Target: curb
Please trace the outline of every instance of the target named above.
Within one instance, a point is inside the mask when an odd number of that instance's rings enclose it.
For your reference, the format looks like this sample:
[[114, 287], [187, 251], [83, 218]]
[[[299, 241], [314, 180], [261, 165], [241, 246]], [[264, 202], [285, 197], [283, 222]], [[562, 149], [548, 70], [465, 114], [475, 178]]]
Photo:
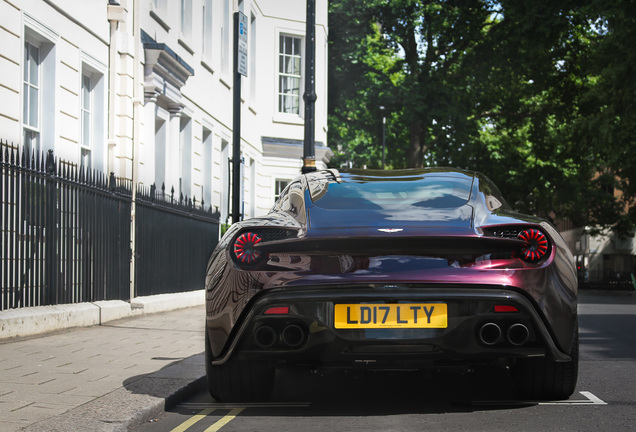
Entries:
[[132, 378], [126, 381], [123, 386], [99, 398], [59, 415], [28, 426], [22, 430], [29, 432], [66, 432], [70, 430], [80, 430], [86, 432], [124, 432], [132, 429], [160, 414], [166, 409], [176, 405], [182, 400], [206, 388], [204, 354], [202, 353], [171, 364], [156, 372], [144, 376]]
[[99, 325], [118, 319], [202, 305], [205, 301], [204, 289], [189, 292], [166, 294], [134, 298], [130, 303], [120, 300], [99, 301], [90, 303], [69, 304], [46, 306], [29, 307], [0, 311], [0, 340], [38, 335], [55, 331], [72, 328]]
[[581, 293], [588, 294], [596, 295], [617, 296], [621, 296], [626, 297], [636, 295], [636, 290], [612, 290], [606, 289], [608, 290], [596, 289], [579, 289], [578, 293], [581, 294]]

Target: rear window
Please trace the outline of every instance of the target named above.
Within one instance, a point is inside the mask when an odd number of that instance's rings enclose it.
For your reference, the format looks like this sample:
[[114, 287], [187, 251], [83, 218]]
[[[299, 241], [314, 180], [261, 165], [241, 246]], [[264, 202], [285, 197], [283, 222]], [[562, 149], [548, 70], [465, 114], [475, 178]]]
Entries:
[[312, 200], [316, 206], [326, 209], [389, 209], [394, 210], [403, 207], [414, 206], [424, 208], [457, 208], [466, 204], [470, 196], [472, 180], [467, 178], [435, 177], [437, 178], [405, 181], [346, 182], [342, 183], [332, 182], [324, 183], [320, 194], [312, 194]]

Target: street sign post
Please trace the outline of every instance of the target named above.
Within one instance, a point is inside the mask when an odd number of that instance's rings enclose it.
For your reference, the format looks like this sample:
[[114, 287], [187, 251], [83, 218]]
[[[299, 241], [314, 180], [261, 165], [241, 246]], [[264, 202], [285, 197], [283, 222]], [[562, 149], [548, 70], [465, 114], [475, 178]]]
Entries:
[[240, 144], [241, 134], [241, 75], [247, 76], [247, 16], [241, 12], [235, 12], [234, 17], [234, 59], [233, 70], [234, 74], [233, 83], [233, 144], [232, 167], [232, 222], [235, 223], [242, 219], [242, 207], [241, 203], [242, 199], [241, 176], [241, 148]]
[[247, 76], [247, 57], [248, 37], [247, 33], [248, 29], [247, 24], [247, 17], [243, 12], [238, 12], [239, 17], [238, 34], [238, 73], [244, 76]]

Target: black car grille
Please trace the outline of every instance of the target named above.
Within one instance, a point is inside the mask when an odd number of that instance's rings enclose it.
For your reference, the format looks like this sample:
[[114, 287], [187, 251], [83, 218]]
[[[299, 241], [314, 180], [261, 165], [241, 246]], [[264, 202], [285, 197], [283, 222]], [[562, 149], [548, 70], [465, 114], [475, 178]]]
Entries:
[[265, 242], [283, 240], [297, 237], [298, 232], [297, 230], [279, 229], [262, 229], [258, 230], [254, 230]]
[[501, 229], [490, 229], [486, 231], [489, 236], [492, 236], [502, 238], [514, 239], [518, 238], [518, 234], [523, 230], [519, 228], [503, 228]]

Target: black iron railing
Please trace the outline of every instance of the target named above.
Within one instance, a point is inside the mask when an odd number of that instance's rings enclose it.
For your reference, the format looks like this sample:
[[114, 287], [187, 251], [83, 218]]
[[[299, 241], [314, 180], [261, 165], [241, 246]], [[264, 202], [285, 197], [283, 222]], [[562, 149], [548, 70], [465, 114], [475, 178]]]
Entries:
[[[22, 307], [130, 298], [131, 218], [132, 185], [130, 181], [61, 162], [50, 152], [45, 155], [27, 154], [0, 141], [1, 172], [0, 177], [1, 218], [0, 310]], [[202, 289], [207, 259], [218, 238], [218, 215], [187, 199], [178, 200], [144, 191], [141, 187], [137, 195], [135, 282], [135, 296]]]
[[159, 286], [163, 286], [162, 293], [190, 291], [203, 288], [203, 282], [207, 261], [215, 247], [219, 232], [219, 214], [210, 208], [206, 210], [204, 204], [182, 197], [176, 202], [173, 194], [169, 195], [159, 191], [153, 186], [146, 188], [139, 186], [137, 192], [136, 254], [137, 262], [135, 269], [137, 296], [153, 295]]

